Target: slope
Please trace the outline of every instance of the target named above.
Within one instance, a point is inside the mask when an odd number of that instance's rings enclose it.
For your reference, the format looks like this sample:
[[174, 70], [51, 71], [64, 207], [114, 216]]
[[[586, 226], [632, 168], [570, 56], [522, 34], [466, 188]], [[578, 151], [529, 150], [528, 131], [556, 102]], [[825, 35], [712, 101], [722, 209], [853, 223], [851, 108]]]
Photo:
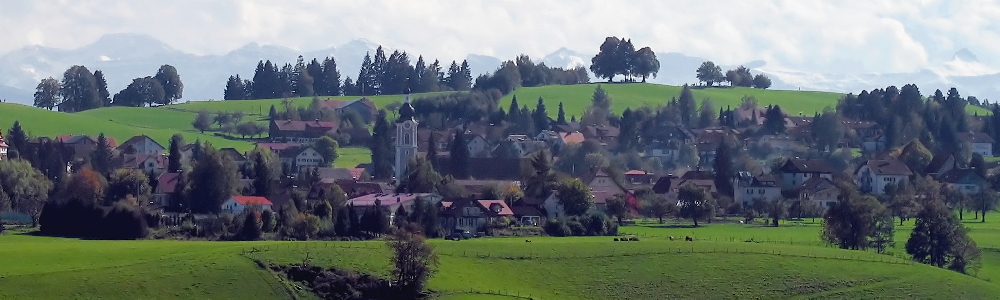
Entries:
[[[557, 114], [559, 102], [563, 102], [567, 119], [575, 115], [578, 119], [590, 104], [594, 90], [599, 85], [609, 93], [612, 99], [612, 110], [619, 114], [626, 108], [635, 108], [645, 106], [654, 107], [666, 105], [672, 98], [679, 97], [682, 87], [647, 83], [635, 83], [625, 84], [606, 84], [555, 85], [538, 87], [521, 87], [501, 101], [501, 108], [507, 110], [513, 97], [516, 96], [519, 104], [534, 109], [538, 97], [543, 98], [548, 113], [555, 118]], [[816, 112], [820, 112], [827, 107], [834, 108], [844, 94], [827, 92], [779, 90], [767, 90], [738, 87], [718, 87], [714, 88], [698, 88], [691, 90], [699, 106], [704, 99], [711, 99], [715, 109], [739, 106], [745, 95], [756, 97], [760, 105], [778, 105], [791, 115], [800, 115], [811, 116]], [[970, 106], [966, 108], [970, 113], [988, 114], [988, 110]]]

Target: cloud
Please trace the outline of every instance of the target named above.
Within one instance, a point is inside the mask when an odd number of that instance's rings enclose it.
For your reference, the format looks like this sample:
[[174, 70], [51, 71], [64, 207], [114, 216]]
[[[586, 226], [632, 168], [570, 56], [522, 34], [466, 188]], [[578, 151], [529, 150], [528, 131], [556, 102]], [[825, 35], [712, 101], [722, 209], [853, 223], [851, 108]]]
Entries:
[[1000, 66], [1000, 53], [991, 50], [1000, 47], [1000, 27], [993, 20], [1000, 19], [1000, 3], [933, 0], [904, 2], [884, 0], [651, 1], [548, 0], [528, 1], [469, 1], [455, 0], [433, 1], [251, 1], [231, 0], [123, 1], [99, 0], [91, 1], [9, 1], [0, 12], [0, 26], [9, 33], [0, 37], [0, 53], [35, 44], [64, 48], [80, 47], [107, 33], [132, 32], [150, 34], [183, 51], [201, 54], [222, 54], [250, 42], [281, 45], [305, 51], [338, 45], [362, 37], [391, 47], [446, 60], [460, 59], [469, 54], [484, 54], [507, 58], [523, 53], [538, 57], [564, 46], [584, 53], [595, 52], [605, 36], [630, 37], [637, 46], [649, 46], [659, 52], [676, 52], [713, 59], [722, 64], [735, 64], [761, 59], [774, 66], [826, 72], [907, 72], [947, 62], [955, 51], [968, 47], [987, 65]]

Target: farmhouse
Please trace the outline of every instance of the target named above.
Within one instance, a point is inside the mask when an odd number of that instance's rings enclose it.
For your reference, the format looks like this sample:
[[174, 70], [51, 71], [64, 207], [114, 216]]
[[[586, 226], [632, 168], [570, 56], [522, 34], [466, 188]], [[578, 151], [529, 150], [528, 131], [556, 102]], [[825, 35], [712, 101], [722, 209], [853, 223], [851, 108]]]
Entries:
[[305, 143], [313, 141], [329, 133], [336, 132], [339, 126], [336, 122], [326, 122], [317, 120], [311, 121], [272, 120], [269, 125], [269, 135], [272, 142], [277, 143]]
[[441, 203], [448, 208], [442, 213], [442, 227], [449, 231], [454, 230], [467, 230], [471, 232], [475, 232], [484, 231], [486, 226], [497, 219], [513, 217], [514, 213], [503, 200], [482, 200], [462, 199], [460, 200], [450, 201], [451, 205]]
[[290, 173], [299, 173], [306, 169], [325, 165], [323, 157], [311, 146], [307, 146], [301, 147], [297, 146], [293, 148], [291, 147], [280, 151], [278, 156], [284, 170], [286, 170]]
[[372, 194], [357, 197], [347, 200], [347, 206], [356, 210], [358, 216], [363, 215], [364, 211], [373, 207], [379, 206], [387, 210], [389, 213], [390, 226], [395, 218], [395, 214], [401, 206], [407, 211], [413, 211], [413, 207], [415, 202], [418, 198], [431, 204], [436, 205], [441, 201], [441, 196], [430, 193], [394, 193], [392, 194]]
[[123, 155], [122, 168], [140, 170], [146, 174], [161, 174], [167, 166], [167, 158], [162, 155], [149, 155], [142, 154], [138, 155]]
[[259, 206], [262, 210], [268, 210], [272, 208], [273, 203], [265, 197], [251, 196], [233, 196], [222, 203], [222, 212], [238, 215], [242, 213], [246, 207], [253, 205]]
[[739, 172], [734, 179], [734, 193], [733, 198], [736, 203], [741, 203], [745, 206], [751, 205], [756, 201], [770, 201], [782, 198], [781, 189], [778, 185], [774, 176], [770, 174], [765, 174], [754, 176], [747, 172]]
[[962, 169], [954, 168], [940, 175], [937, 179], [941, 182], [946, 184], [967, 195], [975, 195], [980, 193], [982, 189], [986, 184], [986, 180], [973, 169], [967, 168]]
[[171, 197], [177, 192], [176, 187], [180, 178], [179, 173], [162, 173], [157, 179], [156, 187], [153, 194], [153, 204], [161, 207], [169, 206]]
[[970, 144], [972, 153], [978, 154], [984, 157], [993, 157], [993, 144], [995, 143], [994, 139], [985, 133], [981, 132], [967, 132], [963, 133], [958, 133], [956, 137], [961, 142]]
[[855, 173], [855, 181], [860, 191], [878, 195], [884, 194], [886, 185], [891, 183], [898, 184], [907, 182], [912, 173], [905, 164], [895, 159], [890, 158], [878, 160], [874, 159], [869, 160], [858, 168]]
[[145, 156], [163, 155], [166, 149], [164, 147], [148, 136], [144, 135], [136, 136], [129, 139], [120, 145], [117, 149], [124, 155], [147, 155]]
[[819, 177], [833, 180], [832, 179], [835, 171], [831, 165], [826, 161], [822, 159], [790, 159], [777, 170], [781, 177], [781, 187], [785, 189], [791, 189], [797, 187], [809, 179], [815, 177]]
[[805, 181], [799, 188], [798, 199], [809, 201], [820, 207], [822, 207], [824, 210], [832, 206], [839, 201], [840, 189], [829, 179], [821, 177], [811, 177], [810, 179]]

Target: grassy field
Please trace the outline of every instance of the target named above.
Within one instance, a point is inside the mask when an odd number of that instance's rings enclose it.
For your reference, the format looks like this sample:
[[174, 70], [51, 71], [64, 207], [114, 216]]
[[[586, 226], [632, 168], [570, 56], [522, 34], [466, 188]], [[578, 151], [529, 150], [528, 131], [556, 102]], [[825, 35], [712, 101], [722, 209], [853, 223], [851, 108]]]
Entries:
[[[760, 105], [777, 104], [789, 114], [811, 116], [827, 107], [834, 108], [843, 95], [838, 93], [810, 91], [766, 90], [738, 87], [699, 88], [693, 90], [694, 97], [699, 105], [705, 99], [711, 99], [716, 109], [739, 106], [744, 95], [756, 97]], [[580, 117], [591, 102], [593, 93], [598, 84], [582, 84], [578, 85], [558, 85], [520, 88], [503, 99], [500, 106], [506, 110], [509, 107], [512, 97], [517, 96], [519, 104], [534, 108], [539, 97], [543, 98], [548, 112], [553, 117], [557, 116], [559, 102], [563, 102], [567, 117], [574, 116]], [[600, 84], [612, 97], [612, 110], [618, 114], [628, 107], [634, 108], [645, 106], [655, 107], [665, 105], [673, 98], [680, 95], [681, 87], [646, 83], [637, 83], [625, 84], [616, 83], [612, 84]], [[990, 113], [983, 108], [968, 106], [969, 112], [984, 115]]]
[[[641, 242], [612, 242], [611, 237], [533, 238], [486, 238], [462, 241], [431, 240], [441, 261], [440, 271], [430, 280], [429, 288], [441, 292], [444, 299], [505, 299], [489, 293], [528, 296], [538, 299], [602, 299], [831, 298], [894, 298], [989, 299], [1000, 293], [1000, 223], [977, 223], [970, 220], [967, 224], [984, 251], [984, 266], [977, 278], [906, 261], [899, 252], [892, 256], [830, 248], [819, 242], [819, 225], [809, 222], [788, 222], [777, 228], [729, 223], [690, 228], [688, 223], [672, 221], [665, 224], [646, 223], [622, 228], [622, 232], [639, 235]], [[277, 242], [89, 241], [34, 236], [7, 232], [0, 237], [0, 299], [79, 298], [234, 298], [277, 299], [290, 298], [280, 281], [241, 254], [250, 249], [259, 250], [248, 256], [270, 262], [297, 263], [308, 257], [313, 264], [351, 269], [386, 276], [389, 269], [389, 252], [381, 242]], [[913, 224], [897, 227], [897, 244], [903, 244]], [[668, 237], [694, 236], [697, 242], [670, 241]]]

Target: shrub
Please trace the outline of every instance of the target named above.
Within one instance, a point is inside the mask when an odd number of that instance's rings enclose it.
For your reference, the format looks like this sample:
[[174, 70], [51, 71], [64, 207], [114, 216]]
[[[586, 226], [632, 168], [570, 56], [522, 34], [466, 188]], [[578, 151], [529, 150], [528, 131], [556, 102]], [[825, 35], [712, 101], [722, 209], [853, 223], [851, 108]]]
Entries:
[[316, 237], [320, 228], [320, 219], [314, 215], [304, 214], [300, 213], [294, 217], [288, 227], [284, 228], [284, 234], [285, 236], [300, 240], [307, 240]]
[[568, 226], [570, 230], [572, 236], [583, 236], [587, 234], [587, 228], [576, 218], [572, 218], [566, 221], [566, 226]]
[[563, 221], [556, 219], [551, 219], [545, 223], [544, 228], [545, 233], [551, 236], [563, 237], [572, 235], [572, 231]]
[[146, 237], [148, 233], [148, 228], [145, 217], [138, 209], [130, 205], [122, 203], [118, 203], [111, 208], [107, 213], [104, 224], [105, 226], [104, 237], [111, 239], [138, 239]]
[[608, 230], [608, 223], [611, 223], [609, 219], [603, 215], [597, 214], [592, 214], [587, 220], [587, 227], [588, 235], [597, 236], [602, 236], [607, 234]]
[[244, 214], [242, 227], [239, 236], [244, 240], [258, 240], [261, 238], [263, 231], [263, 223], [261, 219], [261, 213], [257, 211], [246, 211]]
[[277, 222], [275, 213], [271, 210], [267, 209], [262, 211], [261, 215], [262, 223], [262, 232], [271, 232], [275, 230]]

